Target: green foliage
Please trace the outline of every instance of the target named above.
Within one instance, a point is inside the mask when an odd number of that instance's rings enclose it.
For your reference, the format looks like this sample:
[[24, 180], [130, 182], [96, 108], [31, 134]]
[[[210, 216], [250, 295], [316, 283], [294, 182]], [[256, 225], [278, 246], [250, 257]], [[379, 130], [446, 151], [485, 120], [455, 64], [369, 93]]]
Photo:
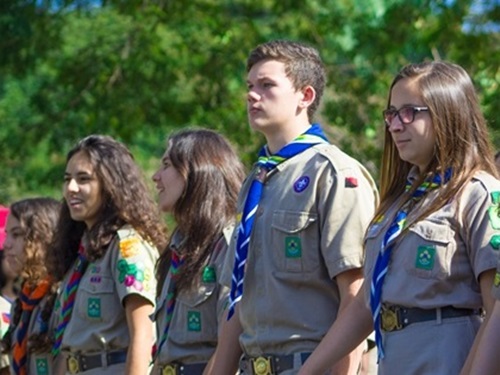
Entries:
[[486, 116], [492, 128], [492, 139], [500, 148], [500, 121], [496, 109], [500, 104], [499, 1], [490, 2], [488, 7], [478, 0], [307, 0], [300, 2], [287, 0], [195, 0], [188, 2], [161, 0], [43, 0], [5, 0], [0, 3], [0, 143], [0, 157], [3, 161], [0, 173], [0, 202], [6, 203], [24, 196], [46, 194], [59, 198], [66, 152], [80, 138], [92, 133], [110, 134], [128, 144], [149, 178], [154, 171], [164, 150], [166, 138], [170, 132], [188, 126], [205, 126], [221, 132], [231, 140], [248, 166], [264, 139], [248, 129], [245, 108], [245, 62], [248, 52], [259, 43], [276, 38], [293, 39], [311, 43], [319, 49], [327, 67], [329, 83], [318, 119], [324, 124], [333, 141], [362, 161], [376, 176], [383, 134], [380, 112], [386, 105], [388, 88], [395, 73], [407, 62], [441, 58], [457, 62], [468, 70], [476, 82]]

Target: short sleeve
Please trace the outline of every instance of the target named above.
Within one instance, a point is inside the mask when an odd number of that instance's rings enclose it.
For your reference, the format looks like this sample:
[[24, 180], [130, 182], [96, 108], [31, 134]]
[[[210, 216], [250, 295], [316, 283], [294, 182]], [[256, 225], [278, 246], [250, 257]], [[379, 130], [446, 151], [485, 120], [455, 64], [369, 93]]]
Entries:
[[154, 306], [156, 297], [156, 280], [154, 272], [156, 262], [159, 255], [157, 249], [151, 244], [147, 242], [132, 228], [126, 228], [118, 231], [118, 239], [115, 243], [113, 263], [114, 262], [112, 271], [118, 295], [122, 302], [128, 295], [137, 294], [145, 298]]

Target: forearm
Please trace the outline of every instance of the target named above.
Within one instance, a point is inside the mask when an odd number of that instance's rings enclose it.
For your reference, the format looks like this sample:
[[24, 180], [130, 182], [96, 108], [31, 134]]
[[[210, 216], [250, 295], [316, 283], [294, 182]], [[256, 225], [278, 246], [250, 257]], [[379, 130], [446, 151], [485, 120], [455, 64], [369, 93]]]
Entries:
[[152, 337], [151, 334], [149, 339], [138, 339], [131, 341], [127, 354], [127, 359], [125, 373], [127, 375], [144, 375], [148, 374], [148, 369], [150, 364], [151, 358], [151, 343]]
[[[324, 374], [329, 369], [340, 370], [340, 368], [333, 366], [347, 366], [351, 371], [356, 370], [359, 363], [359, 356], [357, 348], [370, 333], [373, 328], [372, 318], [370, 313], [365, 304], [360, 293], [338, 317], [323, 339], [300, 370], [299, 375]], [[347, 356], [346, 362], [339, 362]], [[351, 357], [350, 354], [353, 350], [357, 350]], [[340, 372], [339, 373], [344, 374], [347, 372]]]
[[239, 361], [242, 351], [239, 342], [239, 337], [242, 331], [241, 325], [239, 321], [239, 317], [238, 304], [231, 319], [227, 322], [227, 311], [225, 312], [218, 343], [216, 350], [205, 370], [203, 375], [231, 374], [235, 374], [238, 368]]

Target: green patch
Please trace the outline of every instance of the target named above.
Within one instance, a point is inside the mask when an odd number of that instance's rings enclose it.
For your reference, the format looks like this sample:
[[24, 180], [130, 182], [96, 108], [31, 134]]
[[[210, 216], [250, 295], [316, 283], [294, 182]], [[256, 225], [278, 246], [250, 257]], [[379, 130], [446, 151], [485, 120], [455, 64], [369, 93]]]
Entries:
[[489, 221], [493, 229], [500, 229], [500, 210], [498, 205], [493, 205], [488, 208]]
[[493, 235], [490, 240], [490, 245], [491, 245], [493, 249], [497, 250], [500, 249], [500, 235]]
[[216, 280], [216, 271], [214, 266], [207, 266], [203, 268], [202, 281], [205, 283], [214, 283]]
[[36, 362], [36, 367], [37, 375], [47, 375], [49, 374], [48, 369], [48, 363], [46, 358], [37, 358], [35, 364]]
[[500, 274], [498, 271], [495, 275], [494, 282], [494, 286], [497, 287], [500, 285]]
[[498, 205], [500, 202], [500, 191], [494, 191], [496, 192], [491, 192], [491, 197], [493, 204]]
[[285, 240], [285, 256], [288, 258], [299, 258], [302, 256], [301, 241], [300, 237], [286, 237]]
[[188, 311], [187, 320], [187, 327], [188, 331], [200, 332], [202, 327], [201, 326], [201, 313], [198, 311]]
[[101, 316], [101, 302], [100, 298], [89, 298], [88, 301], [88, 306], [87, 310], [89, 318], [100, 318]]
[[434, 246], [418, 246], [415, 267], [419, 269], [432, 270], [434, 266], [435, 254], [436, 250]]

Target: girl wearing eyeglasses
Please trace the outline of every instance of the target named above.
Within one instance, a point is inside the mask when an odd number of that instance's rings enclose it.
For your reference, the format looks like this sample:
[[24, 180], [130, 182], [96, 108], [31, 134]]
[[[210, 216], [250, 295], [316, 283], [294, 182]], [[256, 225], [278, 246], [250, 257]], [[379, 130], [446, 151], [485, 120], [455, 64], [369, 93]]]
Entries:
[[387, 109], [383, 113], [386, 132], [381, 172], [381, 203], [365, 237], [366, 258], [364, 287], [331, 329], [299, 374], [321, 374], [355, 347], [375, 328], [380, 374], [441, 374], [458, 374], [474, 351], [474, 341], [483, 319], [483, 310], [488, 316], [494, 302], [490, 294], [500, 245], [500, 219], [499, 215], [500, 183], [497, 178], [486, 126], [471, 79], [461, 67], [447, 62], [427, 62], [408, 65], [401, 70], [391, 85]]

